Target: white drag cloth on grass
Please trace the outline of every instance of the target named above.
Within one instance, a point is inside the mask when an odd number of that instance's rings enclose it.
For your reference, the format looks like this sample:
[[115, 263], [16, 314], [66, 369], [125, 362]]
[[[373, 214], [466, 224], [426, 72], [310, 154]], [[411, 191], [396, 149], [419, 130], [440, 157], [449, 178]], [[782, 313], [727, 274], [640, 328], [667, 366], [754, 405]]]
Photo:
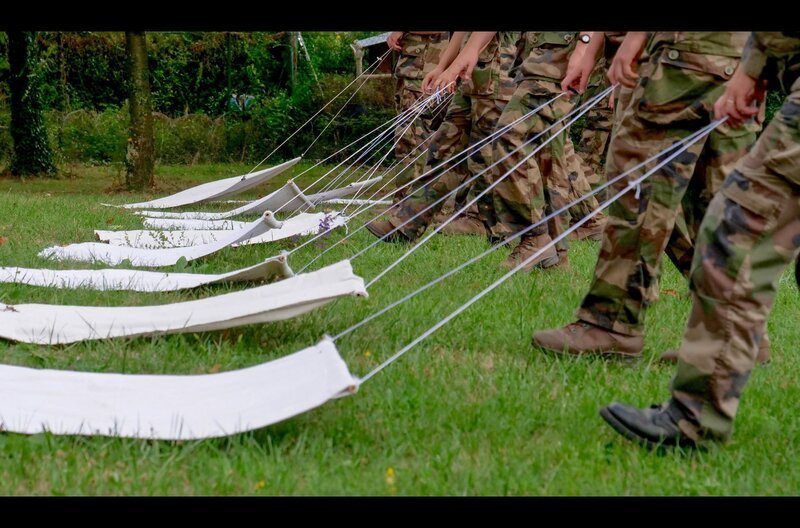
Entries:
[[143, 222], [144, 226], [150, 228], [158, 230], [230, 230], [241, 229], [247, 225], [247, 222], [231, 220], [207, 220], [185, 219], [159, 218], [154, 218], [144, 217]]
[[320, 203], [323, 205], [347, 205], [345, 206], [354, 205], [358, 206], [363, 205], [390, 205], [393, 203], [388, 200], [355, 199], [354, 199], [330, 199]]
[[151, 267], [168, 266], [176, 264], [181, 258], [190, 261], [209, 255], [226, 247], [263, 234], [272, 229], [279, 229], [281, 225], [274, 217], [271, 212], [266, 212], [261, 219], [251, 222], [243, 229], [224, 232], [225, 236], [218, 238], [216, 242], [195, 246], [161, 249], [146, 249], [111, 245], [103, 243], [78, 243], [62, 247], [58, 246], [47, 248], [41, 251], [38, 256], [58, 260], [71, 260], [102, 263], [110, 265], [118, 265], [128, 260], [132, 266]]
[[[184, 247], [210, 244], [229, 236], [231, 230], [214, 230], [191, 229], [174, 231], [142, 230], [113, 231], [103, 230], [96, 230], [95, 234], [100, 241], [116, 246], [151, 249]], [[302, 213], [280, 223], [281, 227], [269, 230], [260, 235], [232, 245], [234, 247], [278, 241], [295, 236], [303, 236], [316, 234], [323, 230], [337, 228], [345, 225], [347, 219], [337, 213], [330, 214], [322, 213]], [[163, 221], [196, 222], [201, 225], [209, 221], [199, 220], [186, 220], [160, 219]]]
[[60, 435], [96, 435], [147, 439], [188, 440], [231, 435], [268, 426], [317, 407], [332, 399], [353, 393], [358, 385], [330, 339], [324, 339], [318, 344], [282, 358], [244, 369], [206, 375], [153, 375], [94, 373], [38, 369], [0, 365], [0, 430], [26, 434], [50, 433]]
[[362, 278], [354, 275], [349, 261], [345, 260], [310, 273], [302, 274], [271, 284], [198, 300], [162, 305], [130, 307], [100, 307], [32, 304], [6, 305], [0, 302], [0, 337], [14, 341], [46, 345], [62, 344], [118, 337], [131, 337], [209, 331], [287, 319], [300, 315], [340, 297], [356, 295], [366, 297], [367, 293]]
[[176, 207], [210, 201], [217, 200], [243, 192], [269, 180], [296, 164], [303, 158], [298, 157], [282, 164], [259, 171], [241, 176], [236, 176], [210, 182], [193, 187], [172, 195], [151, 201], [113, 206], [132, 209], [151, 208], [159, 209]]
[[184, 212], [140, 211], [135, 214], [152, 218], [193, 219], [198, 220], [224, 220], [238, 215], [262, 213], [266, 211], [294, 212], [301, 208], [312, 209], [319, 203], [354, 195], [362, 189], [381, 181], [381, 176], [372, 179], [353, 183], [341, 188], [306, 196], [298, 186], [291, 180], [278, 190], [260, 199], [235, 209], [224, 212]]
[[134, 270], [114, 269], [90, 270], [68, 270], [30, 269], [14, 267], [0, 267], [0, 283], [13, 283], [64, 289], [77, 289], [82, 288], [103, 291], [121, 290], [143, 292], [166, 292], [194, 288], [205, 285], [233, 282], [265, 281], [269, 279], [291, 277], [294, 272], [289, 268], [285, 254], [267, 259], [259, 264], [224, 274], [167, 273]]

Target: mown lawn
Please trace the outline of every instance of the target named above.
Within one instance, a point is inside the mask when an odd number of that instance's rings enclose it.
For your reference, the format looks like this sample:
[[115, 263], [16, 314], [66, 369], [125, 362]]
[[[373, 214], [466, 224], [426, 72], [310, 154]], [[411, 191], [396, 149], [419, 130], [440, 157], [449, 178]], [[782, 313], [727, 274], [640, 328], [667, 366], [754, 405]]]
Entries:
[[[222, 439], [176, 442], [0, 433], [0, 494], [65, 494], [468, 495], [795, 495], [800, 488], [798, 390], [797, 386], [800, 298], [790, 270], [782, 277], [779, 297], [769, 322], [773, 362], [755, 370], [741, 405], [734, 438], [729, 444], [697, 452], [643, 450], [622, 439], [600, 420], [598, 408], [615, 399], [643, 405], [664, 400], [672, 368], [656, 362], [661, 351], [678, 345], [689, 307], [686, 283], [667, 261], [660, 301], [650, 310], [644, 362], [632, 367], [602, 361], [551, 358], [532, 349], [531, 332], [569, 322], [589, 283], [598, 247], [594, 241], [572, 243], [570, 269], [517, 275], [361, 387], [358, 393], [265, 429]], [[346, 298], [293, 320], [219, 332], [103, 341], [52, 347], [0, 342], [0, 362], [33, 367], [101, 372], [195, 374], [236, 369], [277, 358], [315, 343], [322, 336], [339, 332], [488, 247], [482, 238], [439, 236], [373, 286], [368, 299]], [[0, 235], [8, 239], [0, 248], [0, 266], [77, 268], [86, 264], [46, 262], [35, 255], [46, 246], [93, 240], [94, 228], [141, 229], [140, 220], [130, 212], [101, 206], [100, 202], [124, 203], [151, 197], [110, 191], [121, 175], [114, 167], [75, 167], [69, 180], [0, 180]], [[361, 376], [504, 273], [498, 266], [509, 250], [504, 248], [336, 343], [351, 372]], [[222, 293], [243, 285], [154, 294], [59, 290], [0, 284], [0, 300], [7, 303], [80, 304], [106, 306], [162, 304]], [[212, 273], [249, 265], [299, 243], [289, 242], [229, 249], [175, 270]], [[244, 173], [252, 167], [243, 165], [159, 166], [160, 196], [202, 181]], [[357, 274], [369, 280], [408, 248], [384, 243], [352, 262]], [[349, 257], [373, 240], [363, 231], [313, 265], [312, 269]], [[321, 251], [317, 243], [293, 253], [289, 263], [297, 270]], [[288, 174], [241, 198], [254, 198], [283, 183]], [[301, 184], [322, 173], [317, 168], [302, 177]], [[344, 235], [339, 231], [321, 243], [326, 245]]]

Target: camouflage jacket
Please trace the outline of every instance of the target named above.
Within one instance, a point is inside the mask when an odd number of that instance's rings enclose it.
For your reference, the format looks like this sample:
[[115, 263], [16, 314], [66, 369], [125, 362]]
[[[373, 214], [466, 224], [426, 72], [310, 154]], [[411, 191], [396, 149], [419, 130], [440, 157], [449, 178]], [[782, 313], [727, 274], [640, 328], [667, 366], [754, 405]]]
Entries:
[[661, 65], [666, 65], [688, 71], [692, 71], [710, 74], [724, 81], [730, 79], [739, 63], [749, 32], [657, 32], [652, 34], [645, 51], [647, 55], [657, 56], [656, 62]]
[[[472, 79], [461, 83], [461, 92], [466, 95], [509, 101], [516, 89], [516, 84], [511, 74], [517, 54], [517, 49], [520, 44], [521, 32], [498, 32], [481, 52], [472, 74]], [[468, 38], [468, 33], [462, 43], [462, 49]]]
[[641, 93], [637, 105], [637, 115], [651, 123], [665, 125], [705, 121], [713, 114], [713, 105], [724, 90], [725, 82], [730, 79], [739, 64], [748, 32], [657, 32], [652, 34], [644, 52], [650, 57], [645, 64], [639, 63]]
[[449, 31], [436, 34], [420, 34], [409, 32], [404, 34], [401, 40], [402, 49], [395, 67], [395, 76], [399, 79], [405, 79], [418, 82], [419, 86], [426, 74], [434, 69], [438, 63], [441, 55], [447, 47], [449, 40]]
[[742, 64], [745, 73], [754, 78], [776, 79], [783, 90], [788, 91], [800, 76], [800, 32], [753, 32], [748, 39], [743, 53]]
[[663, 47], [692, 53], [736, 58], [740, 58], [749, 33], [745, 32], [654, 32], [648, 44], [650, 54], [654, 53], [657, 48]]
[[574, 48], [578, 32], [524, 32], [522, 39], [523, 43], [519, 55], [521, 62], [516, 73], [517, 82], [527, 79], [541, 80], [559, 83], [565, 75], [570, 55]]

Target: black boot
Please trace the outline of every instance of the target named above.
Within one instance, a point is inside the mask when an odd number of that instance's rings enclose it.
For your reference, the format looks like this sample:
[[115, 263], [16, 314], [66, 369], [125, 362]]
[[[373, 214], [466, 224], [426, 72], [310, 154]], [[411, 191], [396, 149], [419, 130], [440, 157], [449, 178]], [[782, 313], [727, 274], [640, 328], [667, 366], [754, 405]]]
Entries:
[[600, 410], [601, 417], [615, 430], [628, 439], [646, 447], [669, 446], [696, 447], [695, 442], [682, 433], [678, 426], [677, 420], [670, 412], [667, 406], [653, 405], [649, 408], [641, 409], [616, 402]]

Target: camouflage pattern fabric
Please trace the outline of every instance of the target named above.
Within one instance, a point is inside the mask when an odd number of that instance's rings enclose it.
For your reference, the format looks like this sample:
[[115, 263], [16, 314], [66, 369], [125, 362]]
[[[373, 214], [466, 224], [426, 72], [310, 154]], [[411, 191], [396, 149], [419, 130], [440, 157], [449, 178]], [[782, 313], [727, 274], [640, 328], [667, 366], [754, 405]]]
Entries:
[[[544, 216], [570, 203], [569, 168], [565, 150], [569, 137], [560, 125], [527, 146], [521, 146], [532, 137], [557, 121], [571, 110], [573, 104], [563, 97], [545, 106], [533, 116], [517, 124], [506, 133], [495, 140], [493, 150], [493, 160], [500, 161], [491, 171], [491, 183], [509, 173], [492, 191], [492, 200], [495, 216], [489, 226], [494, 236], [505, 238], [540, 221]], [[521, 82], [513, 98], [508, 104], [498, 122], [498, 127], [505, 126], [551, 99], [560, 89], [558, 83], [527, 79]], [[569, 228], [571, 219], [568, 211], [552, 219], [545, 225], [538, 226], [528, 232], [532, 235], [550, 234], [554, 238]], [[551, 135], [557, 136], [519, 167], [512, 169]], [[569, 245], [565, 239], [557, 244], [557, 249], [565, 250]], [[581, 171], [575, 178], [585, 178]]]
[[[642, 335], [646, 309], [655, 293], [652, 289], [660, 274], [661, 259], [676, 223], [677, 210], [687, 192], [692, 193], [693, 201], [683, 201], [684, 213], [688, 232], [698, 232], [697, 224], [704, 214], [707, 205], [727, 174], [755, 141], [761, 124], [753, 120], [736, 130], [723, 124], [643, 182], [639, 199], [630, 191], [610, 206], [593, 282], [577, 314], [579, 319], [622, 334]], [[738, 64], [746, 33], [726, 33], [698, 32], [677, 34], [675, 42], [692, 49], [713, 49], [715, 54], [694, 52], [676, 48], [659, 33], [653, 40], [658, 44], [648, 49], [649, 61], [640, 67], [640, 78], [611, 143], [606, 167], [609, 180], [711, 122], [714, 103]], [[612, 186], [613, 194], [625, 187], [625, 181]]]
[[[730, 436], [743, 389], [751, 373], [766, 326], [766, 321], [774, 301], [779, 279], [787, 266], [797, 257], [800, 249], [800, 81], [794, 73], [790, 94], [753, 149], [736, 165], [713, 200], [701, 225], [697, 252], [692, 264], [691, 283], [693, 307], [679, 352], [678, 370], [672, 382], [672, 405], [680, 409], [684, 417], [678, 422], [682, 432], [696, 441], [707, 439], [725, 439]], [[800, 66], [800, 33], [755, 32], [749, 43], [744, 70], [757, 79], [769, 64], [771, 73], [782, 66], [784, 74]], [[789, 75], [780, 77], [785, 82]]]
[[[587, 177], [593, 189], [606, 181], [604, 177], [604, 163], [614, 121], [614, 111], [610, 108], [607, 100], [600, 102], [586, 114], [584, 127], [581, 134], [581, 139], [575, 148], [578, 153], [591, 170]], [[607, 75], [610, 64], [626, 33], [622, 32], [606, 32], [604, 36], [603, 51], [590, 77], [587, 89], [581, 100], [587, 100], [606, 89], [610, 85]]]
[[[575, 202], [590, 193], [594, 187], [590, 182], [595, 174], [589, 166], [577, 153], [571, 141], [565, 141], [564, 150], [564, 156], [567, 169], [567, 180], [569, 184], [568, 195], [569, 202]], [[599, 207], [597, 194], [581, 201], [569, 208], [572, 225]], [[605, 213], [599, 212], [582, 225], [586, 227], [591, 227], [604, 222]]]
[[[572, 109], [573, 104], [563, 97], [547, 105], [534, 116], [517, 125], [494, 142], [493, 158], [497, 161], [509, 156], [493, 169], [491, 179], [495, 181], [511, 171], [493, 190], [494, 217], [490, 226], [492, 233], [499, 237], [507, 237], [540, 221], [546, 215], [569, 204], [577, 193], [590, 189], [583, 168], [576, 168], [577, 156], [571, 156], [572, 166], [568, 162], [568, 153], [575, 153], [568, 133], [559, 133], [564, 128], [559, 125], [530, 145], [520, 148], [529, 139], [557, 121]], [[504, 126], [546, 102], [561, 91], [560, 82], [566, 72], [569, 56], [574, 47], [577, 32], [525, 32], [521, 51], [521, 62], [517, 76], [519, 84], [498, 123], [499, 127]], [[528, 232], [532, 235], [548, 234], [554, 238], [569, 228], [571, 219], [569, 211], [550, 220], [546, 226], [539, 226]], [[551, 135], [558, 135], [524, 164], [512, 171], [513, 167]], [[557, 250], [566, 250], [569, 242], [565, 239], [557, 244]], [[593, 198], [579, 207], [596, 207], [598, 202]]]
[[[508, 87], [514, 83], [511, 73], [521, 32], [499, 32], [479, 56], [478, 66], [473, 72], [473, 82], [461, 84], [448, 108], [443, 122], [432, 138], [425, 167], [422, 173], [427, 172], [446, 160], [451, 159], [469, 146], [477, 143], [492, 134], [510, 96]], [[465, 181], [469, 176], [477, 174], [490, 165], [492, 160], [491, 142], [486, 142], [481, 148], [471, 154], [465, 162], [444, 165], [441, 169], [422, 178], [414, 186], [418, 188], [432, 180], [439, 178], [435, 183], [417, 191], [399, 207], [389, 220], [396, 227], [402, 224]], [[442, 202], [400, 229], [409, 237], [415, 238], [423, 233], [434, 217], [443, 207]], [[459, 191], [456, 197], [456, 206], [460, 208], [467, 200], [469, 191], [479, 193], [487, 184], [482, 176], [471, 186]], [[474, 212], [483, 211], [494, 217], [490, 206], [485, 205]], [[482, 77], [478, 70], [491, 73], [492, 77]], [[482, 200], [487, 205], [491, 199], [489, 194]], [[485, 95], [476, 95], [477, 91]]]
[[[425, 172], [463, 151], [468, 145], [477, 143], [494, 132], [496, 124], [506, 105], [504, 100], [478, 97], [469, 97], [457, 92], [449, 108], [443, 124], [434, 135], [429, 151]], [[412, 221], [400, 229], [405, 235], [412, 239], [422, 235], [434, 217], [443, 208], [443, 203], [438, 204], [415, 219], [411, 219], [438, 199], [453, 190], [471, 175], [477, 174], [490, 165], [492, 158], [491, 142], [486, 142], [483, 146], [472, 153], [465, 162], [461, 159], [453, 164], [445, 164], [438, 170], [421, 178], [415, 186], [420, 187], [429, 181], [436, 180], [434, 183], [418, 190], [401, 204], [388, 220], [397, 228], [408, 220]], [[493, 217], [493, 212], [487, 204], [490, 200], [488, 193], [480, 202], [479, 211]], [[473, 192], [479, 193], [487, 185], [482, 175], [473, 184]], [[467, 198], [466, 193], [467, 189], [458, 192], [457, 203], [465, 204]]]
[[[418, 34], [412, 32], [402, 35], [402, 49], [395, 68], [396, 85], [395, 100], [398, 114], [413, 106], [424, 96], [421, 86], [424, 76], [435, 68], [441, 55], [449, 44], [449, 32], [434, 34]], [[409, 153], [414, 152], [402, 163], [407, 167], [396, 177], [396, 185], [400, 187], [423, 173], [425, 162], [423, 155], [414, 164], [410, 163], [419, 151], [428, 147], [426, 142], [439, 127], [444, 117], [444, 110], [438, 111], [433, 104], [428, 106], [407, 129], [407, 123], [399, 125], [395, 132], [395, 155], [398, 160], [404, 159]], [[395, 192], [394, 201], [400, 200], [406, 193], [406, 189]], [[414, 151], [419, 144], [419, 149]]]

